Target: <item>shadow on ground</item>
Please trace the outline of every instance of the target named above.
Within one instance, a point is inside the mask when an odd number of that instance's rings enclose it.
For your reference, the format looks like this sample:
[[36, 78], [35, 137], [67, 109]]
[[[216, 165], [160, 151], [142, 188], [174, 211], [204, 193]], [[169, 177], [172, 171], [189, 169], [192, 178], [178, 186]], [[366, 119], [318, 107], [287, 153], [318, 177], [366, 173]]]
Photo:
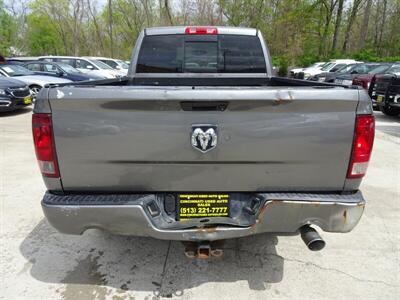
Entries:
[[33, 110], [33, 108], [31, 107], [24, 107], [13, 111], [5, 112], [0, 112], [0, 118], [14, 117], [15, 116], [32, 112]]
[[210, 282], [228, 282], [247, 281], [249, 288], [255, 290], [261, 290], [270, 289], [270, 284], [282, 281], [284, 260], [276, 252], [277, 237], [272, 235], [261, 235], [226, 241], [224, 257], [207, 260], [187, 259], [183, 253], [182, 243], [157, 240], [148, 238], [116, 236], [95, 230], [87, 231], [83, 236], [76, 236], [64, 235], [57, 232], [43, 219], [24, 240], [20, 246], [20, 251], [27, 260], [25, 269], [30, 271], [31, 276], [40, 281], [48, 283], [63, 283], [67, 285], [58, 291], [64, 299], [89, 299], [96, 295], [97, 299], [104, 299], [107, 293], [107, 287], [113, 287], [120, 296], [135, 291], [146, 291], [155, 296], [170, 297], [183, 295], [185, 290]]

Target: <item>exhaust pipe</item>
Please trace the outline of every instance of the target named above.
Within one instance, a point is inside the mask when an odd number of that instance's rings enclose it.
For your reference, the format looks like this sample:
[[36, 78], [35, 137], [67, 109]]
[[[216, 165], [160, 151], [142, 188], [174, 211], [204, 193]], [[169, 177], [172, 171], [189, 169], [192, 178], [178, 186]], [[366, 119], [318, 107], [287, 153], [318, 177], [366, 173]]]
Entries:
[[325, 246], [325, 242], [321, 237], [316, 230], [308, 225], [305, 225], [300, 228], [301, 237], [304, 242], [310, 251], [318, 251], [322, 250]]

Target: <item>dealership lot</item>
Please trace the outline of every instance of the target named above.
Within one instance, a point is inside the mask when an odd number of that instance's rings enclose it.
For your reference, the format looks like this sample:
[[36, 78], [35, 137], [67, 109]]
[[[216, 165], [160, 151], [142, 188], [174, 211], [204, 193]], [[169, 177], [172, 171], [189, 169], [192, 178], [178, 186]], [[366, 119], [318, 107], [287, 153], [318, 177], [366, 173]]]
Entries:
[[186, 299], [270, 299], [278, 298], [305, 299], [314, 298], [343, 299], [400, 299], [400, 184], [400, 118], [390, 118], [376, 112], [377, 128], [373, 157], [366, 177], [361, 188], [367, 201], [365, 213], [356, 229], [347, 235], [322, 233], [328, 245], [322, 252], [309, 252], [298, 236], [282, 237], [263, 235], [227, 241], [223, 258], [207, 260], [188, 260], [183, 253], [183, 246], [178, 242], [161, 241], [148, 238], [123, 237], [92, 230], [81, 236], [71, 236], [60, 234], [49, 226], [42, 213], [40, 201], [45, 189], [35, 160], [30, 127], [31, 109], [27, 109], [0, 115], [0, 192], [1, 206], [0, 251], [1, 267], [0, 298], [9, 299], [151, 299], [159, 297]]

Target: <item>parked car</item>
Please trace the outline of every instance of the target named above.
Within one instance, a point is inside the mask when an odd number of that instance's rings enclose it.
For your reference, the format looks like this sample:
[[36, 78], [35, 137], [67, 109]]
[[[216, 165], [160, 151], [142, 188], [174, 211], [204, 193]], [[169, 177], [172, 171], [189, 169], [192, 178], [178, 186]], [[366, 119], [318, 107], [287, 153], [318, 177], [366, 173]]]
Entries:
[[344, 65], [340, 68], [334, 72], [325, 72], [309, 77], [308, 80], [316, 81], [321, 82], [327, 82], [332, 83], [335, 81], [334, 80], [338, 74], [346, 73], [348, 72], [356, 66], [358, 65], [356, 64], [350, 64], [348, 65]]
[[42, 88], [47, 84], [53, 83], [51, 84], [67, 83], [71, 82], [70, 80], [48, 76], [41, 75], [37, 75], [31, 71], [20, 65], [12, 64], [0, 64], [0, 74], [6, 77], [12, 77], [21, 81], [28, 85], [34, 100], [41, 88]]
[[334, 78], [334, 83], [338, 84], [347, 85], [352, 85], [354, 77], [360, 74], [366, 74], [370, 71], [379, 67], [380, 67], [380, 63], [363, 63], [361, 64], [356, 64], [346, 70], [348, 71], [342, 72], [338, 72], [333, 76]]
[[319, 69], [315, 69], [307, 70], [306, 72], [302, 72], [304, 73], [304, 79], [311, 79], [316, 75], [323, 73], [330, 72], [335, 72], [342, 68], [343, 67], [348, 65], [351, 64], [362, 63], [352, 59], [338, 59], [336, 60], [332, 60]]
[[[290, 70], [289, 76], [293, 78], [299, 78], [299, 76], [299, 75], [302, 71], [303, 75], [304, 73], [308, 73], [308, 70], [319, 69], [320, 69], [328, 62], [317, 62], [312, 65], [306, 68], [295, 68]], [[300, 79], [304, 79], [302, 78], [300, 78]]]
[[126, 76], [128, 72], [129, 65], [127, 64], [122, 60], [109, 58], [103, 57], [86, 57], [86, 58], [95, 60], [100, 61], [106, 64], [115, 70], [119, 71], [122, 74], [120, 75]]
[[310, 250], [321, 250], [325, 243], [311, 224], [329, 232], [349, 232], [356, 226], [364, 211], [365, 201], [359, 189], [361, 179], [366, 173], [374, 138], [374, 119], [371, 102], [366, 91], [317, 82], [273, 77], [271, 59], [266, 45], [259, 30], [248, 28], [190, 26], [180, 27], [148, 28], [141, 32], [135, 46], [136, 52], [127, 78], [99, 82], [49, 87], [37, 100], [32, 121], [37, 159], [48, 191], [43, 197], [42, 206], [49, 223], [63, 233], [80, 234], [90, 228], [98, 228], [120, 234], [156, 237], [160, 239], [188, 241], [185, 253], [188, 257], [220, 256], [222, 252], [215, 241], [268, 232], [279, 234], [300, 234]]
[[59, 77], [73, 81], [77, 81], [96, 80], [104, 79], [107, 77], [102, 76], [101, 78], [100, 76], [88, 73], [84, 73], [78, 70], [67, 64], [54, 62], [38, 61], [34, 61], [24, 64], [23, 66], [36, 74], [43, 75]]
[[88, 73], [102, 77], [109, 78], [115, 78], [123, 76], [118, 72], [102, 62], [86, 58], [81, 57], [63, 56], [42, 56], [37, 60], [43, 61], [54, 62], [58, 62], [62, 63], [67, 64], [75, 68], [84, 73]]
[[364, 74], [356, 75], [353, 79], [353, 85], [357, 85], [361, 86], [365, 89], [368, 90], [370, 86], [372, 78], [373, 78], [375, 74], [382, 74], [386, 72], [393, 64], [394, 63], [381, 63], [380, 66], [371, 70], [366, 74]]
[[395, 116], [400, 114], [400, 64], [396, 64], [387, 70], [385, 74], [376, 74], [373, 83], [371, 83], [370, 92], [374, 91], [375, 93], [374, 98], [380, 110], [385, 114], [391, 116]]
[[1, 76], [0, 75], [0, 112], [11, 111], [30, 105], [31, 105], [32, 101], [31, 93], [29, 88], [24, 82], [14, 79]]
[[30, 57], [15, 57], [7, 58], [7, 63], [12, 64], [18, 64], [22, 65], [28, 62], [35, 61], [37, 60], [37, 57], [32, 56]]

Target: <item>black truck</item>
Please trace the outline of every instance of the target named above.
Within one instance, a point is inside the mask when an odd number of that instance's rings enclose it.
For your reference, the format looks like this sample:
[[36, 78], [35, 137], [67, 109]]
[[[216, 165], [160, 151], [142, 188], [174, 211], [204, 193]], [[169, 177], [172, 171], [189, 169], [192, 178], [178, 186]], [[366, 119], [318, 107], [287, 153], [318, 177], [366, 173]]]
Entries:
[[392, 116], [396, 116], [400, 114], [400, 63], [394, 65], [384, 74], [377, 74], [371, 84], [369, 89], [369, 93], [373, 100], [377, 104], [379, 108], [385, 115]]

